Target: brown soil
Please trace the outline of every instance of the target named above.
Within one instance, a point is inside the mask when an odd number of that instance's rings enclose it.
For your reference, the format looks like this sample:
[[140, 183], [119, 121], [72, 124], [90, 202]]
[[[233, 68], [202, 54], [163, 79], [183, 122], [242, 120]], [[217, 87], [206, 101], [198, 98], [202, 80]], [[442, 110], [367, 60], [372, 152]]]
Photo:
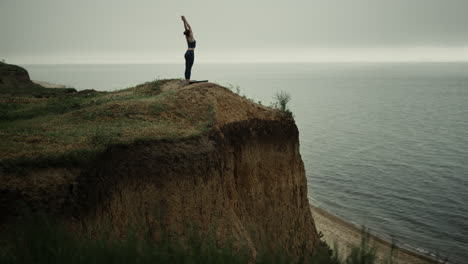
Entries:
[[251, 119], [255, 118], [265, 120], [277, 120], [282, 118], [281, 114], [267, 107], [260, 105], [233, 93], [226, 88], [212, 83], [200, 83], [182, 86], [180, 81], [177, 80], [166, 83], [161, 90], [166, 91], [173, 91], [177, 93], [178, 103], [186, 108], [198, 111], [197, 106], [202, 105], [213, 105], [216, 113], [216, 122], [218, 126], [223, 126], [224, 124]]

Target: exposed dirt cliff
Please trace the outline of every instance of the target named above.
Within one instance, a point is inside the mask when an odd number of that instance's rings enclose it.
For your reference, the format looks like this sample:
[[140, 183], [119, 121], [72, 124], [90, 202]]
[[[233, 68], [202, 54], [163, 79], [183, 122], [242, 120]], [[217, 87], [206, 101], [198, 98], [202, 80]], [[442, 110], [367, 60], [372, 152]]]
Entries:
[[227, 89], [210, 83], [180, 87], [179, 81], [169, 81], [162, 87], [162, 91], [168, 91], [176, 97], [167, 107], [184, 108], [184, 115], [176, 115], [169, 110], [160, 115], [184, 122], [199, 113], [212, 112], [209, 130], [203, 133], [187, 137], [138, 141], [132, 143], [111, 145], [83, 166], [75, 167], [43, 165], [37, 168], [19, 172], [0, 172], [2, 184], [0, 191], [0, 221], [6, 225], [16, 215], [13, 201], [22, 200], [34, 208], [44, 208], [49, 212], [59, 216], [78, 229], [83, 221], [95, 227], [109, 226], [115, 233], [123, 233], [129, 223], [141, 222], [152, 237], [157, 239], [163, 229], [172, 237], [188, 237], [188, 226], [195, 226], [200, 233], [217, 241], [229, 241], [237, 247], [244, 247], [253, 255], [266, 247], [283, 251], [293, 256], [302, 256], [313, 252], [319, 240], [308, 204], [305, 172], [299, 151], [298, 130], [293, 120], [275, 110], [256, 104], [233, 93]]

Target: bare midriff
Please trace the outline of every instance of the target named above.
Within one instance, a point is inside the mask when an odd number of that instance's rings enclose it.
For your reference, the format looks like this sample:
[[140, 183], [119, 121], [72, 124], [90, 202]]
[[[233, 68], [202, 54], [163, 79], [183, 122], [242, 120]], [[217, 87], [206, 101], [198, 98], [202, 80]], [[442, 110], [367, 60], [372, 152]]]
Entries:
[[195, 48], [188, 48], [188, 50], [195, 50]]

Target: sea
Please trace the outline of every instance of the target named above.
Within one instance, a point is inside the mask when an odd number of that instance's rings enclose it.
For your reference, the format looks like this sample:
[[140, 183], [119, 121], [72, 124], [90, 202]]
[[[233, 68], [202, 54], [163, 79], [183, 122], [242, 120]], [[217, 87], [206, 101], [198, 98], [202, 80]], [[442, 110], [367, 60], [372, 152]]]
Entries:
[[[274, 101], [274, 95], [281, 91], [289, 93], [291, 97], [289, 106], [294, 115], [300, 134], [300, 150], [305, 166], [308, 183], [308, 195], [310, 202], [358, 226], [366, 226], [372, 233], [421, 253], [437, 255], [448, 258], [451, 263], [468, 263], [468, 63], [321, 63], [299, 64], [195, 64], [192, 71], [192, 79], [207, 80], [238, 90], [241, 94], [267, 105]], [[169, 78], [183, 78], [184, 65], [179, 64], [61, 65], [23, 65], [29, 72], [32, 79], [67, 85], [79, 89], [93, 89], [101, 91], [111, 91], [130, 87], [143, 82]]]

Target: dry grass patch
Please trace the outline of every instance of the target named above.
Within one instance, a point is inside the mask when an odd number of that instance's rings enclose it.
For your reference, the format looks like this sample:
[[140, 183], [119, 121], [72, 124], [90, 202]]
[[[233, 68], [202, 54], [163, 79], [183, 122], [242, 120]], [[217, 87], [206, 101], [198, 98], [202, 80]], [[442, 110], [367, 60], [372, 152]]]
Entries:
[[82, 153], [98, 153], [113, 144], [130, 144], [136, 141], [148, 141], [162, 139], [175, 139], [196, 136], [208, 131], [214, 123], [214, 107], [208, 103], [188, 105], [173, 91], [161, 91], [161, 87], [166, 81], [154, 81], [123, 90], [112, 92], [77, 93], [48, 98], [18, 97], [5, 97], [0, 99], [0, 134], [2, 138], [0, 145], [0, 166], [9, 167], [13, 164], [19, 165], [26, 162], [45, 160], [51, 162], [69, 161], [70, 156], [74, 157]]

